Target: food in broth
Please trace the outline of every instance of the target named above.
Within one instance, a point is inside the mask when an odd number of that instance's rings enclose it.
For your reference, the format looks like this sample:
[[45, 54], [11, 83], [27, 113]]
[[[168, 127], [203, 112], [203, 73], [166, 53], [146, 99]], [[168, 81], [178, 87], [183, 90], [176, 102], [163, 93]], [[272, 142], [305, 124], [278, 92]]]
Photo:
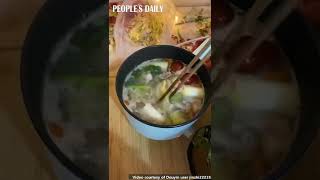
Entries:
[[192, 119], [201, 109], [204, 101], [204, 87], [198, 75], [194, 74], [185, 83], [172, 97], [168, 96], [158, 104], [154, 105], [184, 69], [186, 66], [183, 62], [169, 59], [155, 59], [144, 62], [136, 67], [127, 77], [125, 83], [123, 91], [123, 100], [129, 110], [138, 117], [151, 123], [163, 125], [173, 125], [180, 124]]

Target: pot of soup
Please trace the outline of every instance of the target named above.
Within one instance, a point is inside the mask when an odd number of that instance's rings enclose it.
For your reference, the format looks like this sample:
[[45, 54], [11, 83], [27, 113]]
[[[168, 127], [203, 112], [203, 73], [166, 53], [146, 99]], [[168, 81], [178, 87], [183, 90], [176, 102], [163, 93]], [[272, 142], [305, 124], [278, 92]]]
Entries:
[[175, 138], [181, 135], [193, 125], [205, 111], [209, 104], [208, 92], [210, 80], [208, 71], [203, 67], [185, 83], [176, 94], [171, 97], [167, 97], [158, 104], [155, 103], [164, 93], [183, 70], [189, 62], [193, 59], [194, 55], [186, 50], [172, 46], [164, 45], [150, 46], [142, 49], [134, 53], [126, 59], [119, 69], [116, 80], [116, 92], [125, 113], [130, 124], [141, 134], [148, 138], [156, 140], [166, 140]]
[[76, 179], [107, 179], [108, 175], [107, 158], [108, 143], [107, 132], [107, 114], [106, 109], [108, 101], [106, 94], [107, 89], [106, 80], [107, 68], [106, 55], [107, 27], [105, 8], [107, 4], [103, 1], [76, 1], [46, 1], [31, 25], [22, 49], [21, 62], [21, 86], [25, 105], [35, 130], [46, 146], [53, 161], [53, 169], [58, 178], [71, 180]]

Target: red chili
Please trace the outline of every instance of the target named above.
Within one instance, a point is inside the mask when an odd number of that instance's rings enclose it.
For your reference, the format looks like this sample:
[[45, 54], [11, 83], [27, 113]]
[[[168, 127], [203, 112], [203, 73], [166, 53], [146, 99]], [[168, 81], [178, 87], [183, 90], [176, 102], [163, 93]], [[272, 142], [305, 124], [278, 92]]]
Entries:
[[175, 61], [171, 63], [170, 67], [170, 71], [174, 73], [175, 72], [179, 71], [179, 70], [183, 69], [184, 65], [182, 62], [178, 61]]
[[[198, 76], [194, 74], [190, 77], [190, 78], [185, 81], [185, 84], [188, 85], [199, 84], [200, 80]], [[188, 73], [186, 73], [183, 78], [183, 79], [186, 78], [188, 78], [186, 77], [190, 74]]]
[[192, 47], [192, 51], [194, 51], [203, 43], [205, 39], [201, 39], [201, 40], [196, 41]]

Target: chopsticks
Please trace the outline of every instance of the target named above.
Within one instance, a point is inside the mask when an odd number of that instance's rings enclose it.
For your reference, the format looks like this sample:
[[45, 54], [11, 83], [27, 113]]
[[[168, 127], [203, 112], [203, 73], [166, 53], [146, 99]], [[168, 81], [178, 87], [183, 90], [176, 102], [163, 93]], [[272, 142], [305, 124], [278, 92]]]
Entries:
[[[158, 103], [160, 102], [170, 93], [169, 97], [172, 97], [182, 86], [192, 75], [196, 73], [199, 68], [205, 63], [205, 60], [211, 56], [211, 37], [208, 37], [200, 46], [200, 50], [191, 61], [178, 76], [176, 80], [172, 83], [162, 96], [161, 96], [157, 102]], [[195, 66], [195, 67], [192, 66], [196, 65]]]
[[184, 45], [195, 42], [201, 40], [209, 38], [211, 36], [201, 36], [203, 37], [199, 37], [194, 39], [188, 40], [176, 45], [178, 47], [182, 47]]
[[[238, 24], [231, 32], [227, 37], [222, 43], [221, 47], [218, 52], [213, 53], [212, 57], [217, 62], [226, 57], [226, 55], [230, 50], [234, 42], [238, 41], [242, 37], [250, 31], [254, 30], [256, 37], [249, 41], [245, 42], [246, 49], [238, 53], [236, 57], [233, 57], [232, 62], [227, 63], [217, 74], [211, 86], [209, 92], [212, 94], [209, 97], [211, 102], [214, 98], [215, 92], [218, 91], [221, 86], [229, 77], [239, 66], [243, 61], [251, 56], [256, 49], [264, 40], [268, 38], [273, 31], [285, 20], [292, 10], [296, 8], [299, 0], [283, 0], [282, 2], [263, 24], [259, 28], [258, 30], [255, 29], [257, 18], [262, 14], [265, 9], [271, 2], [271, 0], [264, 1], [262, 0], [257, 0], [246, 16], [243, 22]], [[188, 65], [178, 77], [170, 86], [157, 102], [160, 102], [170, 93], [169, 97], [173, 96], [182, 86], [204, 63], [204, 59], [211, 56], [211, 37], [204, 41], [201, 46], [203, 46], [200, 51]], [[193, 67], [196, 62], [199, 63], [194, 67]], [[216, 51], [218, 49], [213, 49]], [[214, 73], [215, 71], [211, 72]]]
[[248, 34], [252, 33], [253, 30], [256, 29], [256, 25], [257, 25], [255, 22], [266, 8], [267, 8], [267, 6], [271, 4], [273, 0], [256, 0], [252, 7], [249, 9], [248, 13], [245, 14], [244, 19], [242, 25], [243, 23], [243, 28], [241, 29], [243, 34]]
[[[250, 58], [252, 54], [261, 43], [270, 36], [270, 35], [281, 23], [281, 22], [285, 20], [292, 10], [296, 8], [299, 0], [284, 0], [277, 8], [269, 17], [264, 23], [255, 33], [256, 37], [249, 41], [247, 41], [241, 46], [246, 46], [245, 51], [242, 51], [238, 54], [232, 59], [231, 63], [227, 63], [223, 69], [217, 73], [216, 77], [213, 82], [210, 90], [212, 94], [211, 101], [213, 101], [215, 92], [218, 91], [221, 86], [229, 77], [239, 66], [245, 59]], [[266, 4], [258, 0], [256, 3], [259, 5], [254, 5], [250, 11], [256, 11], [254, 12], [249, 12], [249, 14], [246, 18], [246, 20], [250, 19], [250, 21], [256, 20], [255, 18], [265, 9], [257, 6], [265, 6]], [[223, 54], [213, 54], [213, 58], [221, 59], [221, 56], [225, 56], [225, 52], [229, 52], [225, 48]], [[240, 35], [244, 35], [245, 33], [243, 30]], [[251, 21], [247, 24], [253, 24]]]

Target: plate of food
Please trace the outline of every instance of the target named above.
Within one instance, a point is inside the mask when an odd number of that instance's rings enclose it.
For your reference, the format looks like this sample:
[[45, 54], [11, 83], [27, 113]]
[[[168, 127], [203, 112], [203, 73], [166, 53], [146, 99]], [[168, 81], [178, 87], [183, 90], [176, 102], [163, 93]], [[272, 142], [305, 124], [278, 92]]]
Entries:
[[[115, 76], [119, 67], [122, 63], [130, 54], [142, 48], [153, 45], [171, 45], [181, 47], [192, 52], [203, 42], [206, 37], [210, 36], [211, 32], [211, 10], [210, 1], [203, 1], [202, 3], [190, 5], [190, 3], [179, 1], [161, 1], [161, 4], [164, 4], [166, 12], [160, 13], [112, 13], [109, 11], [110, 16], [109, 25], [114, 30], [109, 29], [109, 33], [113, 34], [114, 40], [114, 41], [109, 40], [109, 44], [115, 44], [112, 49], [113, 51], [109, 51], [109, 76]], [[134, 1], [127, 1], [124, 5], [139, 3], [144, 3], [146, 2]], [[109, 3], [109, 9], [115, 4], [113, 3]], [[122, 4], [121, 0], [115, 3]], [[148, 1], [148, 3], [156, 3], [152, 1]], [[211, 64], [208, 59], [208, 67]], [[147, 23], [151, 21], [154, 23]]]

